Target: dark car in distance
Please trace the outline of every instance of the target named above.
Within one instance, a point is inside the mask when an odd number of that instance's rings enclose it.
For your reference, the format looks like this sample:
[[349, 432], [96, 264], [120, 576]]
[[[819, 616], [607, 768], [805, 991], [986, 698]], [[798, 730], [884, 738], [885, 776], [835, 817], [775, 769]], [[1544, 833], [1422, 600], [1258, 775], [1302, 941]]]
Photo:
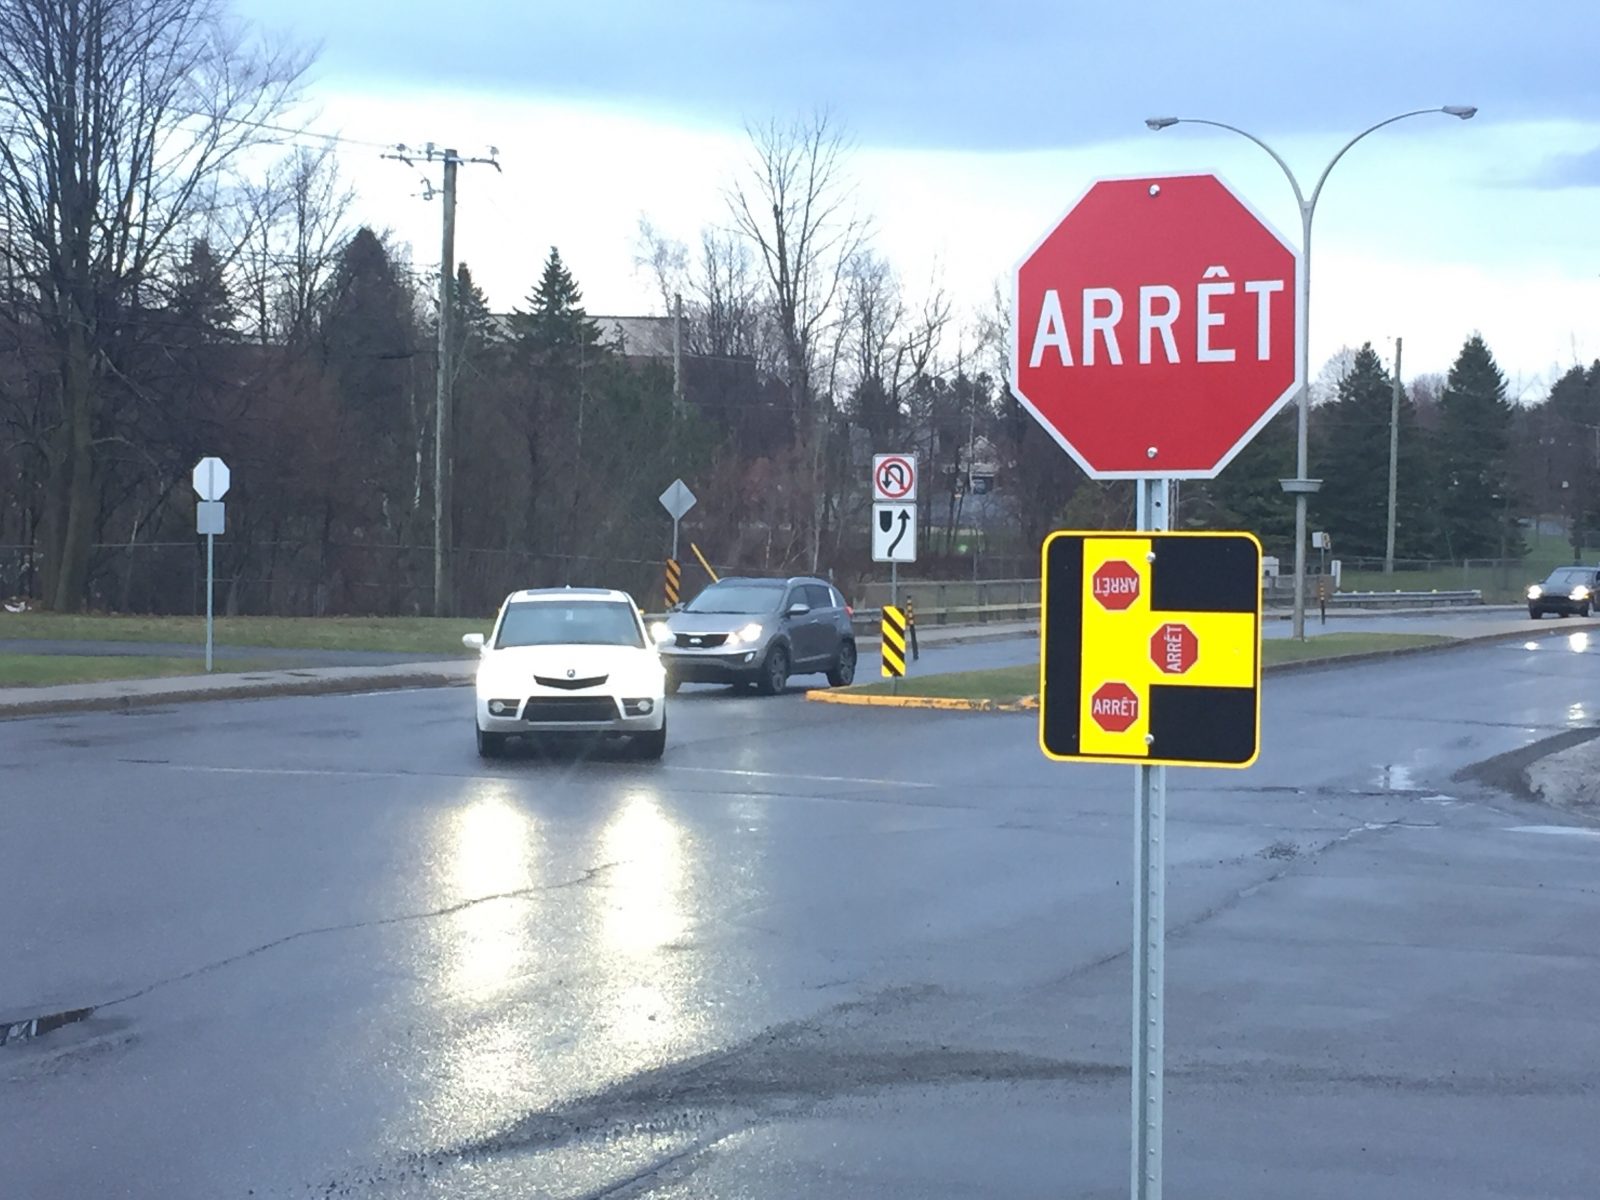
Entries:
[[1530, 618], [1538, 619], [1546, 613], [1555, 613], [1563, 617], [1568, 615], [1589, 616], [1597, 601], [1595, 593], [1600, 592], [1600, 568], [1588, 566], [1557, 567], [1542, 583], [1532, 585], [1526, 590]]

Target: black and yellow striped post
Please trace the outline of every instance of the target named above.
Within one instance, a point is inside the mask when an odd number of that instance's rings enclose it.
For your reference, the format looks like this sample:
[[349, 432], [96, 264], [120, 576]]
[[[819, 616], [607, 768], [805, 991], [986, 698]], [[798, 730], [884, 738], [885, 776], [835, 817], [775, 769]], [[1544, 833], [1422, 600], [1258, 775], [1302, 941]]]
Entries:
[[920, 659], [914, 602], [914, 598], [908, 593], [905, 609], [906, 622], [910, 648], [913, 662]]
[[681, 584], [681, 566], [677, 560], [670, 558], [665, 561], [664, 584], [664, 595], [667, 609], [679, 604]]
[[907, 625], [905, 615], [898, 607], [886, 605], [882, 608], [881, 631], [881, 673], [883, 677], [898, 679], [906, 674], [906, 635]]

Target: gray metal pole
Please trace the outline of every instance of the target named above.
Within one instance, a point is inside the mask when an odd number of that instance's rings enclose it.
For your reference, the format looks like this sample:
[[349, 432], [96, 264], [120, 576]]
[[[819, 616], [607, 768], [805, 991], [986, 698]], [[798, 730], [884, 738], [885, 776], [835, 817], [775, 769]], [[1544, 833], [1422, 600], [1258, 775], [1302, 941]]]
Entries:
[[1384, 573], [1391, 576], [1394, 572], [1397, 505], [1398, 424], [1401, 386], [1402, 338], [1397, 336], [1391, 407], [1386, 542]]
[[891, 562], [891, 589], [890, 602], [891, 606], [898, 607], [898, 566], [897, 562]]
[[673, 517], [672, 560], [678, 561], [679, 547], [680, 517]]
[[457, 168], [459, 160], [455, 150], [447, 148], [444, 153], [442, 246], [439, 289], [438, 364], [436, 403], [434, 505], [434, 616], [449, 616], [453, 608], [450, 570], [452, 495], [451, 463], [452, 459], [453, 401], [452, 327], [454, 282], [454, 254]]
[[207, 533], [206, 618], [205, 670], [208, 674], [213, 670], [214, 622], [214, 534]]
[[[1165, 816], [1166, 767], [1135, 767], [1134, 936], [1133, 944], [1131, 1197], [1135, 1200], [1161, 1200], [1163, 1169], [1164, 1036]], [[1138, 481], [1137, 526], [1142, 530], [1164, 531], [1170, 528], [1169, 480], [1143, 478]]]
[[[1310, 392], [1309, 310], [1311, 263], [1311, 235], [1314, 210], [1314, 201], [1301, 203], [1302, 232], [1300, 288], [1301, 352], [1300, 370], [1302, 382], [1297, 411], [1297, 480], [1304, 481], [1308, 478], [1308, 431]], [[1305, 638], [1305, 605], [1307, 514], [1308, 495], [1304, 490], [1295, 494], [1295, 577], [1291, 635], [1299, 641]]]

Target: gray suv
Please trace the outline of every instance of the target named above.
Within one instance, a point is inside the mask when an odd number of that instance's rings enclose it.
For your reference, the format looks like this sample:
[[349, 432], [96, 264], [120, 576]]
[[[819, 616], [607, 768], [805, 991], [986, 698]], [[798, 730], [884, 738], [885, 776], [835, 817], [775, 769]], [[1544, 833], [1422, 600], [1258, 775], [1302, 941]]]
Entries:
[[669, 694], [684, 682], [754, 683], [765, 695], [781, 692], [791, 674], [825, 673], [831, 686], [849, 685], [855, 677], [857, 654], [849, 607], [833, 584], [816, 577], [725, 578], [707, 587], [692, 601], [667, 615], [664, 625], [657, 625], [654, 633], [667, 674], [665, 683]]

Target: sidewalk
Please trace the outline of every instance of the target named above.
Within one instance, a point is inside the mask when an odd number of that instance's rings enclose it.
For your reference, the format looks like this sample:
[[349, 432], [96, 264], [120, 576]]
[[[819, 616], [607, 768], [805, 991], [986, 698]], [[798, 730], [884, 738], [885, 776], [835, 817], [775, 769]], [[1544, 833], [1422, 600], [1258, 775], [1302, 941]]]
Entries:
[[471, 682], [477, 665], [473, 660], [450, 661], [367, 667], [306, 668], [139, 679], [25, 688], [0, 688], [0, 719], [71, 711], [116, 711], [198, 700], [229, 700], [280, 696], [346, 694], [409, 688], [465, 685]]

